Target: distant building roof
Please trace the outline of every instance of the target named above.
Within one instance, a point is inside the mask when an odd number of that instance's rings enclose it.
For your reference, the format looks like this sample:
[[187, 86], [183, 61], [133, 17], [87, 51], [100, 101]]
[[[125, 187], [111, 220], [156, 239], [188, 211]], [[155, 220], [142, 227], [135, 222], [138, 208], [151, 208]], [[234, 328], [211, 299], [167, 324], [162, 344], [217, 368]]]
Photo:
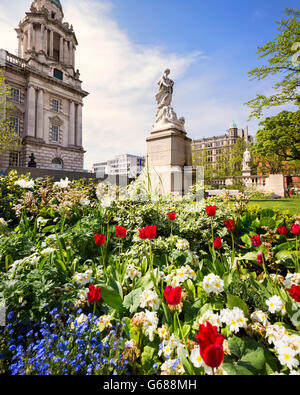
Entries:
[[236, 128], [237, 128], [237, 124], [233, 121], [232, 121], [229, 127], [229, 129]]
[[60, 0], [52, 0], [52, 2], [56, 4], [56, 5], [62, 9], [62, 4], [61, 6]]

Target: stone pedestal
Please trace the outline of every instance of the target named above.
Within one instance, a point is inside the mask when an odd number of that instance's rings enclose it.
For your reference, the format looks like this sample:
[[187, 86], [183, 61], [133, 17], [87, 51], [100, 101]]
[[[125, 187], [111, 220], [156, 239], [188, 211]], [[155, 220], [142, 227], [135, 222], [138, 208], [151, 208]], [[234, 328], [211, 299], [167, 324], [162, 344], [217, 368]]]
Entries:
[[276, 194], [282, 197], [286, 197], [285, 196], [284, 177], [283, 174], [270, 174], [266, 180], [266, 183], [265, 188], [267, 191], [271, 191]]
[[171, 124], [165, 124], [158, 127], [154, 125], [150, 137], [146, 138], [147, 148], [147, 161], [146, 165], [148, 168], [151, 183], [150, 187], [152, 191], [157, 191], [162, 194], [166, 195], [170, 193], [177, 193], [181, 196], [186, 192], [192, 184], [192, 170], [191, 139], [187, 137], [183, 126]]

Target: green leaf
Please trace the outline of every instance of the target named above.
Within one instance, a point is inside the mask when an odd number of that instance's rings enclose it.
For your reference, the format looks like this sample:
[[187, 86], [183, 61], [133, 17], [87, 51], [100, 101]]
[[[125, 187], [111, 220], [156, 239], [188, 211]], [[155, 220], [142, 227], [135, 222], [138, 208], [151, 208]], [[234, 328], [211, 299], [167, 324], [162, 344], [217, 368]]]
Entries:
[[244, 234], [241, 238], [241, 239], [247, 246], [252, 247], [252, 242], [248, 234]]
[[136, 281], [135, 286], [137, 288], [149, 289], [153, 288], [153, 283], [151, 279], [151, 274], [149, 270], [144, 276], [140, 278]]
[[190, 279], [189, 279], [185, 281], [184, 286], [188, 293], [191, 300], [194, 300], [195, 298], [195, 293], [196, 295], [195, 288], [195, 287], [193, 283]]
[[111, 307], [120, 311], [124, 310], [123, 307], [123, 301], [119, 293], [117, 292], [111, 287], [107, 285], [101, 285], [101, 290], [102, 298], [107, 305], [111, 306]]
[[246, 254], [242, 256], [237, 258], [239, 260], [249, 260], [256, 261], [257, 259], [257, 252], [250, 252], [246, 253]]
[[155, 348], [150, 346], [145, 346], [141, 355], [141, 360], [143, 369], [145, 373], [152, 369], [152, 366], [154, 362], [154, 358], [156, 354], [157, 356], [157, 352]]
[[273, 218], [267, 217], [265, 217], [260, 220], [260, 222], [261, 226], [265, 226], [271, 229], [274, 229], [276, 226], [276, 222]]
[[130, 313], [135, 313], [137, 310], [140, 304], [140, 301], [142, 292], [142, 288], [139, 288], [132, 291], [127, 295], [124, 297], [123, 306], [128, 309], [129, 309]]
[[249, 375], [253, 374], [256, 375], [262, 372], [265, 366], [266, 358], [265, 359], [264, 349], [259, 343], [252, 339], [244, 337], [245, 338], [239, 338], [234, 336], [228, 343], [231, 353], [236, 356], [239, 360], [236, 364], [232, 365], [223, 364], [223, 368], [230, 373], [235, 372], [234, 374], [242, 375], [244, 374]]
[[292, 258], [296, 255], [297, 251], [292, 251], [282, 250], [284, 251], [279, 251], [275, 256], [276, 259], [284, 260], [287, 259], [294, 259]]
[[271, 209], [268, 208], [264, 209], [260, 212], [260, 218], [273, 217], [275, 216], [275, 212]]
[[237, 307], [241, 309], [244, 313], [245, 316], [249, 316], [249, 312], [247, 304], [239, 297], [234, 295], [227, 294], [227, 307], [231, 309], [235, 307]]
[[42, 229], [43, 234], [44, 233], [47, 233], [53, 231], [54, 231], [59, 227], [56, 225], [50, 225], [45, 227]]
[[190, 375], [194, 375], [193, 367], [190, 363], [186, 357], [184, 353], [185, 348], [181, 347], [179, 347], [178, 350], [178, 352], [180, 360], [181, 361], [185, 371], [187, 373]]

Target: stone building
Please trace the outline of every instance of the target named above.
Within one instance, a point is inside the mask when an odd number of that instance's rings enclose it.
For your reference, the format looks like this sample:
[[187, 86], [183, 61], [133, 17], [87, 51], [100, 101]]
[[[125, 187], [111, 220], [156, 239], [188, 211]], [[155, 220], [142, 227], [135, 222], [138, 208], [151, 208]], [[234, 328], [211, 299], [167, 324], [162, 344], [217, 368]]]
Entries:
[[11, 98], [14, 108], [10, 117], [14, 128], [22, 138], [22, 147], [17, 151], [4, 153], [0, 158], [0, 168], [4, 169], [10, 166], [28, 166], [29, 158], [33, 152], [37, 168], [46, 169], [61, 169], [69, 171], [83, 171], [84, 150], [82, 146], [82, 116], [83, 98], [89, 94], [81, 88], [82, 82], [79, 78], [79, 71], [75, 69], [75, 55], [78, 42], [72, 25], [63, 21], [64, 15], [60, 0], [34, 0], [29, 11], [16, 29], [18, 41], [18, 57], [2, 49], [0, 51], [0, 65], [5, 67], [6, 81], [11, 88]]
[[242, 129], [238, 128], [236, 123], [234, 121], [230, 124], [228, 132], [223, 135], [193, 140], [192, 144], [193, 148], [193, 152], [195, 156], [198, 156], [201, 152], [205, 150], [207, 162], [211, 162], [213, 163], [217, 161], [218, 155], [222, 153], [222, 149], [227, 148], [232, 149], [236, 143], [238, 137], [243, 138], [247, 142], [251, 142], [253, 137], [249, 135], [248, 130], [248, 126]]

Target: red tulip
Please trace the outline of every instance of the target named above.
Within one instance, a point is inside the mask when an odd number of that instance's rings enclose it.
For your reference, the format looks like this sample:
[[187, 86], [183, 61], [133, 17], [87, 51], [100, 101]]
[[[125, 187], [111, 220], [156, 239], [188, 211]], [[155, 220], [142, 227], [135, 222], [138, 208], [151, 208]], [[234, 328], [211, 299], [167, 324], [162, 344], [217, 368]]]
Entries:
[[140, 234], [140, 238], [145, 239], [154, 239], [156, 236], [156, 231], [157, 227], [155, 226], [148, 226], [148, 224], [145, 228], [141, 229], [139, 229]]
[[102, 234], [96, 234], [95, 236], [94, 234], [94, 239], [96, 244], [101, 246], [102, 245], [105, 243], [106, 239], [106, 235]]
[[279, 233], [279, 234], [284, 235], [286, 235], [288, 232], [287, 228], [284, 226], [280, 226], [282, 227], [278, 227], [277, 229]]
[[93, 284], [89, 286], [89, 291], [87, 295], [87, 298], [90, 303], [95, 303], [99, 301], [101, 297], [101, 289], [99, 287], [95, 286]]
[[298, 235], [300, 234], [300, 225], [296, 224], [293, 224], [292, 227], [292, 233], [297, 236]]
[[118, 226], [116, 224], [115, 229], [115, 233], [116, 237], [123, 238], [125, 238], [127, 233], [126, 227], [125, 229], [122, 225]]
[[215, 216], [216, 214], [216, 206], [209, 205], [207, 206], [206, 207], [206, 212], [208, 216]]
[[219, 367], [222, 363], [224, 359], [223, 342], [225, 337], [221, 334], [218, 334], [216, 326], [212, 326], [207, 320], [206, 325], [199, 325], [199, 331], [196, 336], [196, 340], [198, 341], [200, 348], [200, 354], [204, 361], [206, 365], [211, 366], [209, 367], [215, 368]]
[[176, 213], [174, 212], [169, 212], [168, 215], [169, 220], [174, 221], [176, 216]]
[[181, 300], [182, 287], [181, 286], [172, 288], [171, 286], [166, 286], [163, 293], [166, 300], [169, 305], [176, 305], [180, 304]]
[[294, 284], [291, 286], [292, 287], [286, 290], [288, 291], [290, 296], [299, 303], [300, 303], [300, 285], [296, 285]]
[[212, 244], [214, 244], [214, 248], [217, 249], [223, 248], [222, 247], [222, 241], [220, 237], [218, 237], [214, 239], [214, 243]]
[[260, 239], [260, 235], [256, 235], [251, 237], [250, 235], [250, 239], [252, 240], [253, 246], [260, 246], [262, 244]]
[[257, 256], [257, 262], [258, 264], [262, 264], [264, 261], [264, 253], [262, 251], [258, 251]]
[[225, 226], [228, 231], [233, 232], [235, 229], [234, 220], [232, 220], [228, 219], [227, 221], [223, 221], [224, 226]]

